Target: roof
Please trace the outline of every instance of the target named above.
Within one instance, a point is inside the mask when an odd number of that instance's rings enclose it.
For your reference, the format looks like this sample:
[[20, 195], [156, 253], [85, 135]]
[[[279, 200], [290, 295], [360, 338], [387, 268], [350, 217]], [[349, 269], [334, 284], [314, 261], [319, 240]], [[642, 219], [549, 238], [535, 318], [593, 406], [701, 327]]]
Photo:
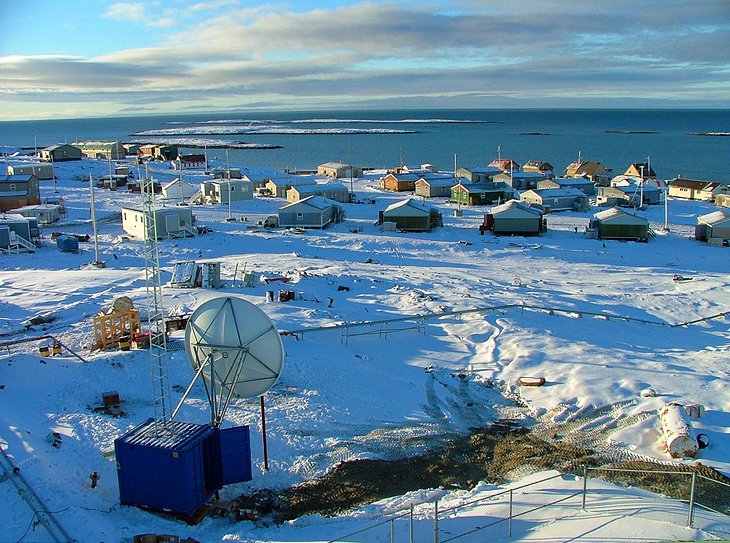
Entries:
[[598, 170], [601, 169], [608, 171], [600, 162], [590, 161], [585, 161], [581, 162], [574, 162], [570, 164], [566, 167], [566, 171], [574, 170], [576, 174], [582, 173], [583, 174], [593, 176], [591, 175], [595, 175]]
[[515, 171], [510, 173], [500, 172], [506, 175], [510, 175], [514, 179], [546, 179], [545, 174], [539, 172], [535, 172], [527, 171], [529, 172], [519, 171]]
[[697, 180], [681, 178], [676, 178], [668, 182], [671, 187], [681, 187], [697, 189], [711, 190], [725, 184], [719, 182], [704, 180]]
[[353, 167], [351, 165], [340, 162], [335, 161], [331, 161], [319, 165], [319, 167], [334, 168], [349, 168]]
[[551, 181], [561, 186], [566, 185], [573, 185], [577, 186], [582, 185], [593, 185], [593, 182], [591, 180], [584, 177], [578, 177], [574, 178], [555, 178]]
[[71, 145], [63, 143], [57, 143], [59, 144], [54, 144], [45, 148], [44, 150], [47, 151], [52, 151], [65, 147], [71, 147], [80, 151], [80, 149]]
[[273, 183], [276, 187], [290, 185], [288, 186], [308, 185], [315, 184], [316, 180], [311, 176], [297, 176], [289, 175], [291, 176], [269, 178], [269, 182]]
[[543, 215], [543, 212], [535, 208], [529, 206], [519, 201], [513, 199], [501, 204], [493, 207], [491, 210], [492, 215], [497, 215], [510, 212], [510, 211], [519, 210], [526, 214], [528, 213], [539, 217]]
[[504, 183], [500, 182], [501, 183], [461, 183], [460, 186], [466, 189], [468, 193], [483, 192], [499, 190], [506, 190], [504, 189], [513, 190], [509, 186]]
[[553, 166], [549, 163], [545, 161], [529, 161], [522, 167], [527, 167], [541, 169], [547, 169], [552, 170]]
[[488, 166], [494, 166], [504, 171], [505, 169], [509, 170], [511, 165], [513, 165], [515, 169], [519, 169], [520, 165], [516, 162], [510, 159], [494, 159]]
[[293, 203], [280, 207], [278, 211], [287, 210], [300, 206], [309, 206], [322, 211], [334, 206], [339, 207], [338, 203], [330, 199], [317, 195], [313, 195]]
[[566, 188], [533, 189], [525, 192], [524, 194], [531, 192], [543, 198], [549, 198], [566, 197], [570, 196], [583, 198], [588, 197], [581, 191], [574, 187], [568, 187]]
[[0, 176], [0, 182], [14, 183], [15, 182], [29, 182], [35, 176], [32, 174], [17, 174], [15, 175], [10, 175]]
[[388, 206], [384, 211], [384, 213], [391, 212], [397, 210], [402, 210], [408, 208], [413, 210], [419, 212], [419, 214], [428, 214], [431, 210], [430, 206], [426, 206], [411, 198], [409, 198], [404, 200], [394, 203]]
[[718, 210], [708, 214], [698, 217], [698, 223], [701, 223], [713, 226], [726, 222], [730, 222], [730, 213], [726, 212], [722, 210]]
[[478, 167], [472, 168], [466, 167], [461, 169], [468, 171], [472, 173], [487, 174], [498, 174], [504, 171], [498, 167], [488, 166], [486, 167]]
[[601, 222], [616, 222], [622, 224], [648, 225], [648, 222], [645, 218], [630, 214], [617, 207], [615, 207], [599, 212], [594, 215], [594, 218]]
[[423, 175], [418, 181], [423, 181], [433, 186], [452, 186], [458, 184], [458, 181], [453, 178], [453, 176], [429, 176]]
[[349, 192], [348, 188], [342, 183], [334, 182], [336, 183], [326, 183], [310, 184], [298, 186], [294, 187], [295, 190], [301, 194], [307, 193], [311, 193], [319, 191], [340, 191]]

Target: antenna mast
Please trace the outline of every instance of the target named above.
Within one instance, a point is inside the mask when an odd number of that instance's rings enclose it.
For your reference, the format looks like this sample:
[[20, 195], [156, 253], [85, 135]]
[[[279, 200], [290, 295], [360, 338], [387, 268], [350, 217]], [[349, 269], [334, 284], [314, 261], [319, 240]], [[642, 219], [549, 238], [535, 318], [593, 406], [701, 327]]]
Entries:
[[142, 182], [145, 239], [144, 246], [146, 289], [148, 322], [149, 332], [149, 355], [152, 391], [153, 413], [155, 432], [159, 434], [169, 429], [168, 423], [171, 414], [168, 369], [167, 348], [162, 297], [162, 285], [157, 238], [157, 222], [155, 202], [154, 181], [147, 174]]

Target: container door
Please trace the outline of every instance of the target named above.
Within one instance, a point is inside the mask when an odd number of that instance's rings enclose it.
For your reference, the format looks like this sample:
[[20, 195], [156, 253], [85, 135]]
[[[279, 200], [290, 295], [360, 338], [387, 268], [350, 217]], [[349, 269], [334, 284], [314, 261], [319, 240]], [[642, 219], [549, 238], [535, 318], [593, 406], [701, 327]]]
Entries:
[[249, 426], [237, 427], [220, 430], [220, 443], [221, 457], [222, 479], [223, 485], [228, 484], [251, 480], [252, 476], [251, 467], [250, 439]]

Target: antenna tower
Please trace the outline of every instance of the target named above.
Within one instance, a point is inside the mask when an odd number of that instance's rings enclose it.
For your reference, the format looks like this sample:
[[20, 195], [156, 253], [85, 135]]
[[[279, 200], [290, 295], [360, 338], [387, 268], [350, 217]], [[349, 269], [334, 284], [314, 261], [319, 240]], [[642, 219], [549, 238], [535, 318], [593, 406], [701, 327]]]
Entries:
[[162, 283], [160, 270], [159, 253], [157, 242], [157, 229], [154, 180], [147, 175], [142, 182], [144, 219], [145, 237], [144, 247], [146, 290], [149, 335], [149, 356], [152, 390], [154, 427], [157, 434], [170, 429], [168, 424], [171, 413], [168, 369], [167, 348], [164, 318], [164, 310], [162, 302]]

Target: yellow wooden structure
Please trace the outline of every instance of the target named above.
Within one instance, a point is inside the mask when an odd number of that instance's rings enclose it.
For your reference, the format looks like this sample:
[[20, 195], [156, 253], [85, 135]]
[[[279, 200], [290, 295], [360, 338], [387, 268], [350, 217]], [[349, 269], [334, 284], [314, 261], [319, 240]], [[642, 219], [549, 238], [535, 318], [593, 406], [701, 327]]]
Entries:
[[98, 349], [105, 350], [113, 348], [118, 348], [120, 339], [130, 339], [133, 334], [139, 333], [141, 328], [140, 323], [139, 311], [135, 309], [129, 309], [100, 315], [93, 317], [94, 331], [94, 349]]

